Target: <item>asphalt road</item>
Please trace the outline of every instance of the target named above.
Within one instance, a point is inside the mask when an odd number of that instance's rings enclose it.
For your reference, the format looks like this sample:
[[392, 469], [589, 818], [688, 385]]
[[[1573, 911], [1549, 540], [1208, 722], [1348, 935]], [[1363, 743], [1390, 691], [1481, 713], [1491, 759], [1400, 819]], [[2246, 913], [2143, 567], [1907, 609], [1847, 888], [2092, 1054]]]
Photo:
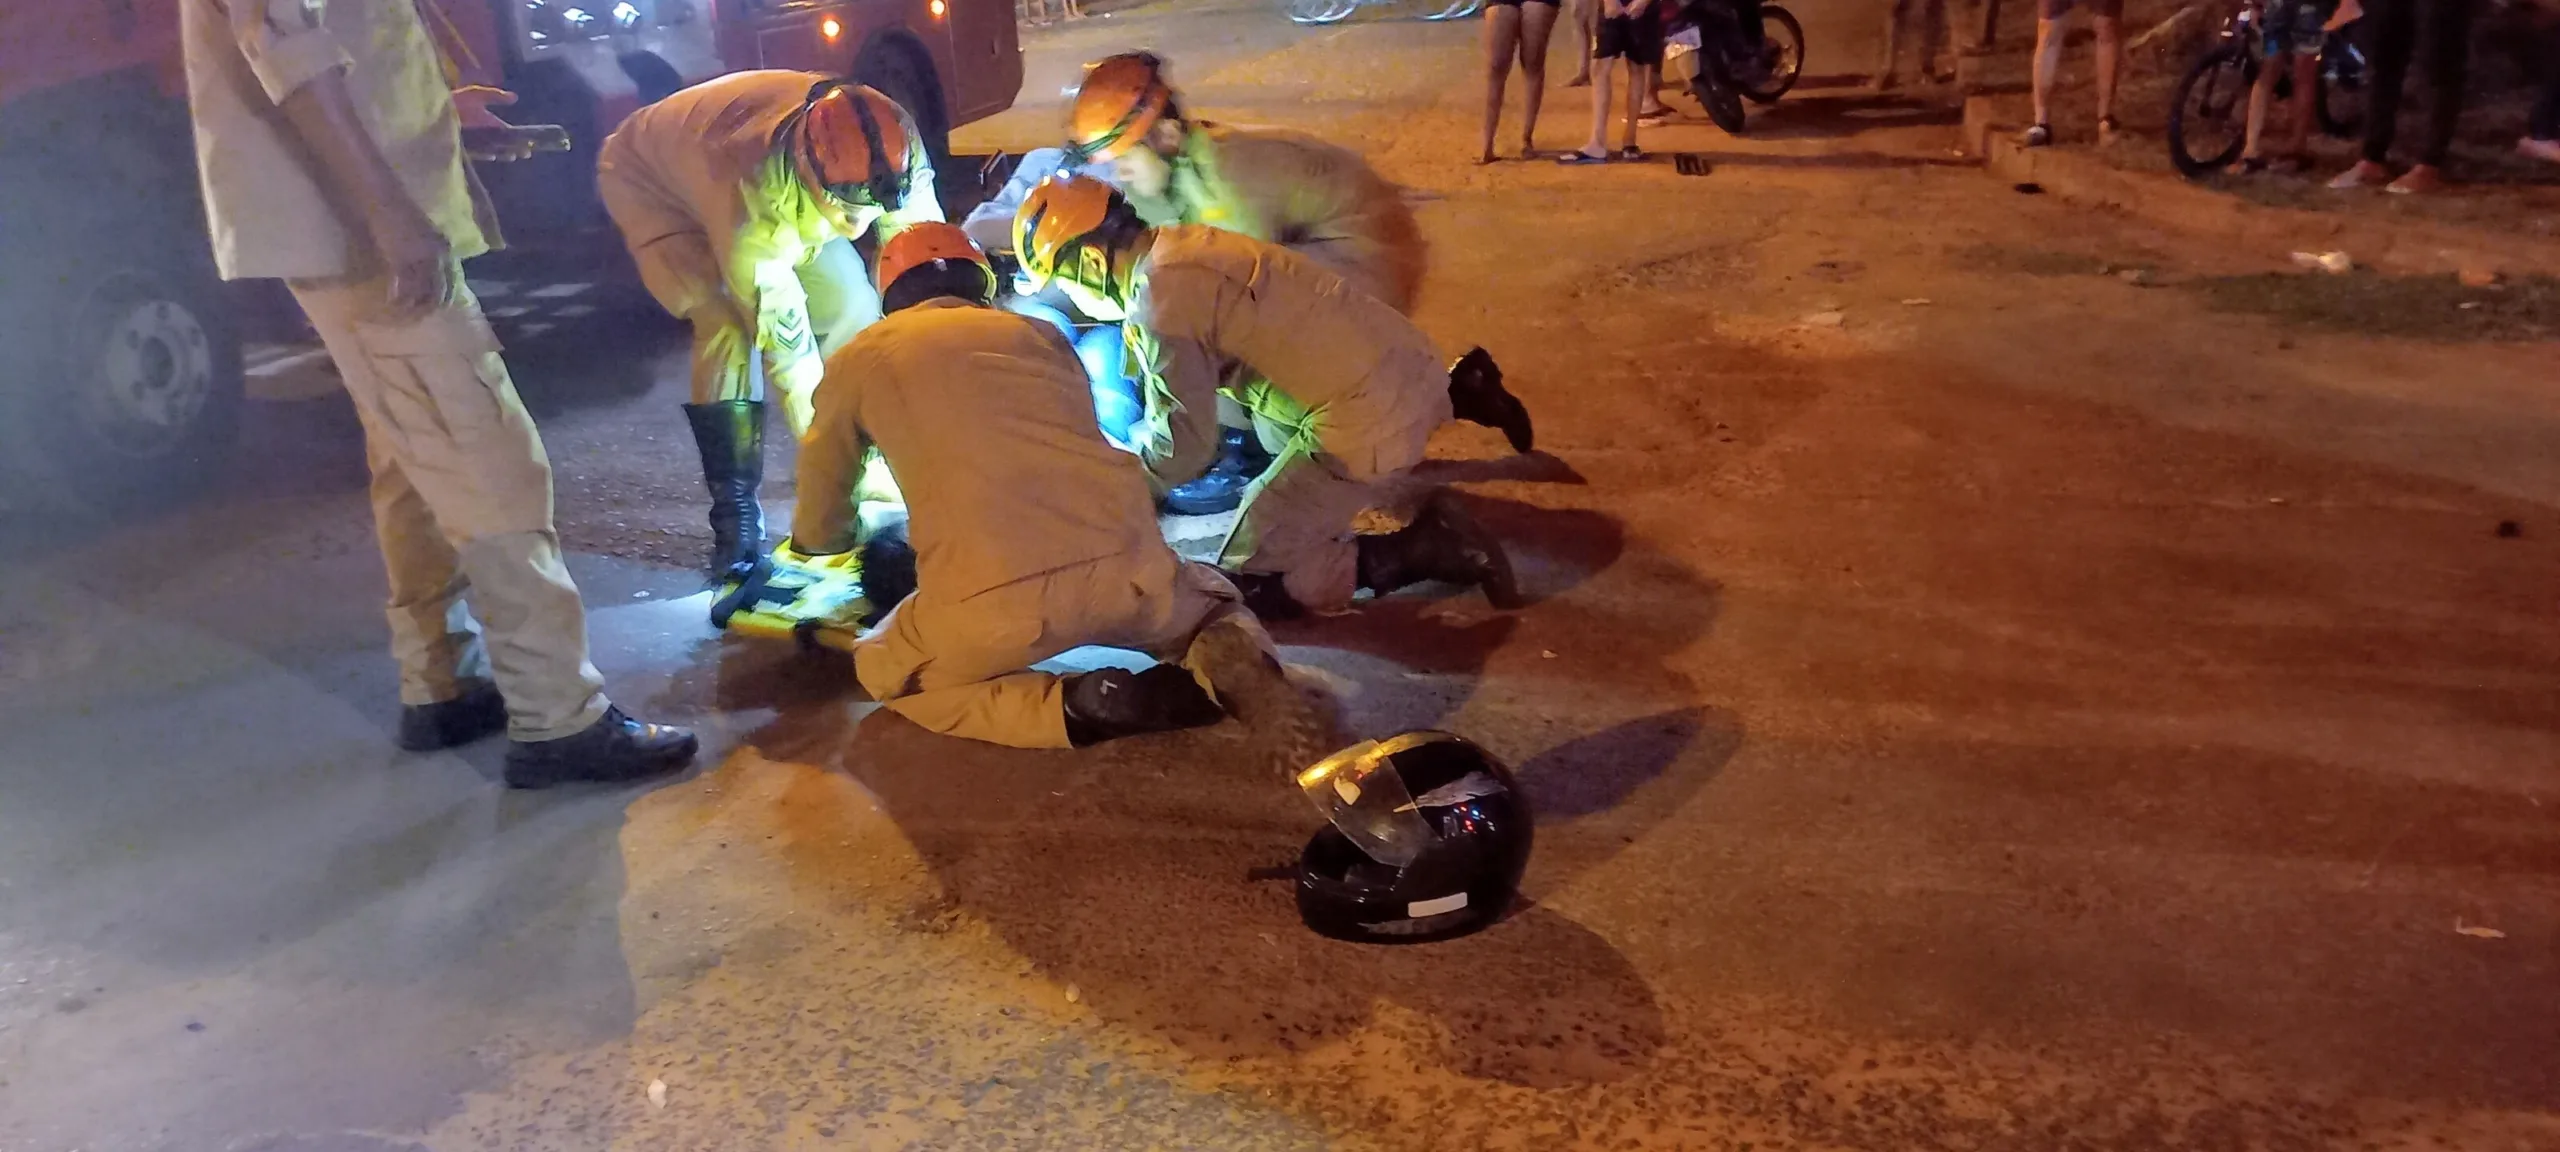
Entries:
[[[1043, 144], [1078, 63], [1124, 44], [1168, 51], [1200, 110], [1353, 141], [1416, 196], [1435, 258], [1419, 319], [1446, 348], [1491, 347], [1540, 418], [1540, 456], [1513, 459], [1481, 428], [1444, 432], [1431, 464], [1509, 538], [1536, 605], [1502, 616], [1473, 598], [1397, 597], [1281, 634], [1366, 734], [1434, 724], [1469, 733], [1518, 765], [1543, 814], [1525, 905], [1482, 936], [1423, 949], [1365, 950], [1305, 934], [1282, 886], [1254, 879], [1312, 831], [1300, 800], [1236, 767], [1222, 728], [1068, 753], [1025, 753], [934, 738], [862, 702], [839, 665], [709, 633], [692, 568], [703, 540], [676, 333], [608, 310], [516, 341], [510, 359], [558, 464], [561, 522], [616, 698], [706, 734], [700, 770], [652, 789], [511, 795], [493, 783], [499, 748], [406, 757], [386, 744], [394, 698], [353, 418], [332, 398], [257, 404], [241, 466], [221, 487], [166, 515], [12, 542], [0, 591], [0, 1150], [1512, 1148], [1551, 1149], [2560, 1149], [2560, 468], [2550, 346], [2399, 342], [2214, 312], [2191, 284], [2262, 268], [1997, 185], [1951, 160], [1945, 111], [1855, 92], [1881, 14], [1808, 3], [1812, 79], [1737, 140], [1694, 122], [1647, 135], [1712, 167], [1473, 165], [1477, 28], [1380, 19], [1300, 31], [1255, 4], [1154, 5], [1035, 34], [1024, 108], [963, 134], [973, 148]], [[1556, 91], [1540, 144], [1577, 143], [1585, 98]]]

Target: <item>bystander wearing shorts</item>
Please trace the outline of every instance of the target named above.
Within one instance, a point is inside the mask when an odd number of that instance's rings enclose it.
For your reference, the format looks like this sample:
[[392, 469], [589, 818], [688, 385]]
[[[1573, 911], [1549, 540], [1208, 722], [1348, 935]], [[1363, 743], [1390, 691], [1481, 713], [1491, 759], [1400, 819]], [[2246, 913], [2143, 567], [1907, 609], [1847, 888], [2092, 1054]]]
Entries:
[[1598, 23], [1593, 54], [1595, 59], [1623, 58], [1631, 65], [1651, 67], [1661, 64], [1665, 39], [1662, 23], [1654, 11], [1650, 10], [1631, 16], [1603, 16]]

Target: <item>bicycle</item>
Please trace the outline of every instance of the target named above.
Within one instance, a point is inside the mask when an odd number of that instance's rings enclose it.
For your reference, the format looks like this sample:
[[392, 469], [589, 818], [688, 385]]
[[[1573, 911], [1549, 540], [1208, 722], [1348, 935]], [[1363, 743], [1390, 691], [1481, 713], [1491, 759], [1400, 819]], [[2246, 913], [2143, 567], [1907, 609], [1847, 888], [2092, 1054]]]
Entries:
[[[2219, 31], [2219, 43], [2193, 64], [2177, 85], [2166, 129], [2171, 161], [2182, 174], [2192, 179], [2228, 167], [2244, 150], [2248, 97], [2267, 61], [2264, 0], [2244, 0]], [[2348, 35], [2352, 25], [2326, 33], [2318, 59], [2319, 84], [2313, 95], [2316, 119], [2324, 135], [2348, 139], [2360, 133], [2364, 118], [2365, 60]], [[2290, 98], [2293, 77], [2286, 73], [2277, 80], [2276, 99]]]
[[[1400, 4], [1403, 0], [1287, 0], [1287, 13], [1290, 20], [1301, 25], [1329, 25], [1346, 19], [1362, 7]], [[1481, 10], [1484, 0], [1444, 0], [1444, 6], [1430, 14], [1420, 17], [1426, 21], [1437, 22], [1466, 18]]]

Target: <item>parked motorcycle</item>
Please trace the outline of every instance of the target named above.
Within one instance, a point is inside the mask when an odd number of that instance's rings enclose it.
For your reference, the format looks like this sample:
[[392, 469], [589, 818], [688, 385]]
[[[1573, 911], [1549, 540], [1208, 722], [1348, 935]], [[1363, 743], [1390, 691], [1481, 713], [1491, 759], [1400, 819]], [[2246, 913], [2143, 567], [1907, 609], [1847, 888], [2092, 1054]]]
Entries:
[[[1665, 59], [1666, 76], [1685, 83], [1713, 122], [1732, 135], [1745, 132], [1744, 100], [1764, 105], [1773, 104], [1795, 85], [1802, 72], [1805, 51], [1802, 24], [1790, 11], [1776, 4], [1752, 4], [1747, 0], [1676, 0], [1667, 43], [1680, 50]], [[1755, 6], [1759, 29], [1752, 29]]]

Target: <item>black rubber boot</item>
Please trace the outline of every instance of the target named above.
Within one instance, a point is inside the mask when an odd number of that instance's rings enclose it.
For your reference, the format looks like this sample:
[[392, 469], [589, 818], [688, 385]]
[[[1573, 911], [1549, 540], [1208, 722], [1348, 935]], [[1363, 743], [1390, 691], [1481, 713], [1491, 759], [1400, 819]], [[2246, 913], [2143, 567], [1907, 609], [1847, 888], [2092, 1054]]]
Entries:
[[752, 565], [763, 555], [763, 515], [757, 496], [762, 476], [764, 403], [741, 400], [683, 406], [695, 438], [711, 503], [708, 520], [714, 536], [708, 569], [715, 582]]
[[699, 748], [694, 733], [682, 728], [639, 722], [611, 705], [593, 726], [569, 736], [545, 741], [513, 742], [506, 757], [504, 775], [508, 786], [521, 789], [538, 789], [571, 782], [619, 783], [637, 780], [679, 770], [691, 761]]
[[1481, 587], [1495, 608], [1512, 609], [1523, 605], [1511, 565], [1499, 540], [1467, 513], [1450, 492], [1435, 492], [1412, 522], [1395, 533], [1359, 537], [1357, 567], [1359, 585], [1381, 595], [1424, 581], [1439, 581]]
[[425, 705], [404, 705], [401, 711], [396, 738], [397, 747], [407, 751], [428, 752], [461, 746], [504, 731], [508, 722], [505, 701], [494, 685], [481, 680], [453, 699]]
[[1450, 396], [1454, 418], [1501, 430], [1515, 452], [1528, 453], [1534, 446], [1534, 429], [1524, 404], [1504, 387], [1502, 370], [1485, 350], [1477, 346], [1465, 354], [1450, 368]]
[[1072, 746], [1083, 747], [1121, 737], [1210, 725], [1225, 715], [1189, 671], [1177, 665], [1160, 664], [1136, 673], [1117, 668], [1098, 669], [1065, 678], [1064, 701], [1067, 733]]
[[1230, 572], [1225, 575], [1237, 587], [1247, 608], [1258, 618], [1264, 620], [1294, 619], [1304, 614], [1305, 610], [1286, 590], [1284, 578], [1278, 574]]

